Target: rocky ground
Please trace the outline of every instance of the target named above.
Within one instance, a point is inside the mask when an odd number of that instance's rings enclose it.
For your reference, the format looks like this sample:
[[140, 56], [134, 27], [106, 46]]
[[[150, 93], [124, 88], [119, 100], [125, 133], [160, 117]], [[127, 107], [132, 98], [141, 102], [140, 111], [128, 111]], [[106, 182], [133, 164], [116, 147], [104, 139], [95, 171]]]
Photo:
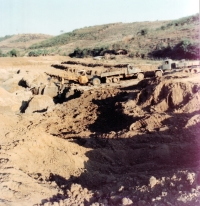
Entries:
[[[120, 205], [147, 206], [200, 206], [200, 169], [199, 165], [200, 149], [200, 74], [189, 74], [181, 73], [169, 74], [161, 78], [150, 78], [139, 82], [135, 79], [124, 81], [120, 84], [104, 84], [99, 87], [95, 86], [81, 86], [75, 85], [67, 88], [65, 98], [53, 98], [56, 93], [49, 84], [48, 76], [45, 72], [54, 68], [34, 69], [19, 66], [10, 68], [6, 66], [0, 70], [0, 114], [1, 118], [0, 131], [0, 205], [16, 206], [14, 205], [61, 206], [75, 205], [110, 206]], [[44, 90], [43, 95], [34, 95], [31, 89], [35, 84]]]

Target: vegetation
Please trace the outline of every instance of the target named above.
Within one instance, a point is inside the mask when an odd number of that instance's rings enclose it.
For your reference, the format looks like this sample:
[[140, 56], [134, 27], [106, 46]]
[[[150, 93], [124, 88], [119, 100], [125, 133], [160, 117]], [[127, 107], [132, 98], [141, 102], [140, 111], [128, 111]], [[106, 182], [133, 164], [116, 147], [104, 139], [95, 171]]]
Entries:
[[185, 39], [181, 41], [176, 47], [177, 51], [178, 50], [177, 52], [180, 52], [181, 55], [181, 52], [183, 56], [188, 59], [193, 59], [193, 58], [197, 59], [199, 55], [198, 56], [199, 52], [199, 43], [196, 41], [192, 41], [188, 39]]
[[3, 37], [0, 37], [0, 41], [3, 41], [12, 37], [14, 35], [7, 35]]
[[76, 35], [74, 32], [70, 32], [68, 33], [62, 34], [58, 36], [51, 38], [36, 44], [33, 44], [32, 47], [31, 45], [29, 49], [38, 49], [43, 48], [56, 46], [61, 45], [68, 43], [71, 39], [73, 37]]
[[10, 52], [4, 53], [0, 50], [0, 57], [5, 57], [9, 56], [12, 57], [16, 57], [20, 55], [19, 51], [15, 50], [17, 49], [11, 49], [13, 50], [8, 51]]
[[170, 46], [163, 48], [157, 50], [152, 52], [153, 53], [149, 54], [155, 57], [159, 57], [164, 58], [168, 57], [174, 59], [198, 59], [199, 57], [199, 45], [197, 41], [193, 41], [188, 39], [183, 39], [176, 45], [174, 47]]
[[89, 56], [101, 56], [105, 54], [108, 49], [108, 46], [103, 46], [101, 47], [96, 47], [92, 49], [90, 48], [85, 48], [81, 50], [81, 49], [77, 47], [74, 51], [73, 53], [69, 54], [70, 57], [74, 57], [81, 58]]
[[0, 49], [0, 57], [6, 57], [8, 55], [4, 54]]
[[99, 39], [100, 35], [99, 34], [107, 29], [111, 26], [116, 25], [114, 24], [107, 24], [105, 25], [93, 26], [89, 27], [85, 27], [81, 29], [77, 29], [71, 32], [65, 33], [54, 37], [44, 41], [40, 42], [29, 47], [29, 49], [38, 49], [52, 47], [57, 46], [64, 45], [73, 41], [82, 40], [95, 40]]
[[144, 30], [143, 28], [140, 32], [140, 34], [144, 36], [147, 35], [148, 31], [148, 29], [146, 27]]
[[48, 55], [49, 54], [48, 50], [33, 50], [35, 51], [30, 51], [28, 54], [28, 56], [32, 57], [33, 55], [35, 57], [43, 55], [44, 56]]
[[14, 57], [20, 56], [19, 55], [19, 51], [15, 50], [17, 49], [13, 49], [7, 53], [7, 56]]
[[174, 20], [170, 22], [165, 25], [163, 25], [159, 28], [162, 30], [168, 29], [175, 26], [182, 26], [191, 24], [195, 24], [194, 23], [199, 21], [199, 14], [194, 14], [196, 15], [193, 15], [186, 17], [181, 18], [177, 20]]
[[[12, 48], [19, 49], [21, 55], [35, 56], [46, 55], [52, 55], [56, 54], [65, 56], [69, 55], [72, 57], [77, 57], [81, 58], [89, 56], [99, 56], [107, 54], [113, 55], [117, 55], [119, 50], [123, 50], [119, 53], [134, 58], [161, 58], [165, 57], [178, 58], [197, 58], [198, 54], [198, 45], [194, 40], [198, 38], [199, 32], [199, 23], [198, 14], [171, 21], [140, 22], [126, 23], [119, 23], [102, 25], [86, 27], [79, 29], [53, 37], [46, 36], [45, 38], [41, 38], [40, 35], [33, 35], [29, 34], [17, 36], [8, 41], [2, 42], [0, 47], [2, 50], [0, 56], [18, 56], [19, 54], [12, 50], [6, 54], [8, 48]], [[29, 46], [31, 41], [28, 40], [33, 40], [38, 43]], [[47, 39], [43, 41], [39, 39]], [[4, 39], [11, 36], [7, 36]]]

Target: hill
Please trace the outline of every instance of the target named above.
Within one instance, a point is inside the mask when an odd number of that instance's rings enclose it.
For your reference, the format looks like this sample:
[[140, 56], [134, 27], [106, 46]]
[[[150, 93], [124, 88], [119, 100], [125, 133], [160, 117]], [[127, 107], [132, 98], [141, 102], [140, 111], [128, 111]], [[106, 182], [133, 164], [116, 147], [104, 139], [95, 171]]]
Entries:
[[2, 53], [6, 53], [13, 49], [14, 49], [18, 50], [21, 54], [22, 56], [31, 45], [45, 40], [52, 37], [51, 35], [39, 34], [19, 34], [17, 35], [6, 35], [5, 37], [1, 37], [0, 40], [0, 51], [1, 49]]
[[[96, 56], [109, 54], [110, 55], [125, 54], [133, 58], [163, 58], [167, 56], [179, 59], [179, 58], [194, 59], [198, 57], [198, 45], [197, 40], [199, 36], [199, 21], [198, 14], [176, 20], [166, 21], [143, 22], [123, 23], [117, 23], [102, 25], [86, 27], [79, 29], [53, 37], [49, 36], [42, 36], [39, 38], [31, 39], [24, 42], [25, 37], [14, 36], [0, 42], [0, 49], [7, 47], [11, 48], [12, 46], [18, 49], [26, 49], [25, 54], [30, 56], [34, 56], [51, 54], [68, 55], [75, 57]], [[14, 41], [11, 39], [15, 38]]]

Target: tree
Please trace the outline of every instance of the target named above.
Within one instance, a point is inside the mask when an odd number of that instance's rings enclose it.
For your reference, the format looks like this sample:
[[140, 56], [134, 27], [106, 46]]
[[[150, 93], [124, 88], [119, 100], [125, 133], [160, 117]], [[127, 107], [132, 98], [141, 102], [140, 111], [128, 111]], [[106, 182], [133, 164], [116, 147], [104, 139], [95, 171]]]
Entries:
[[11, 57], [17, 57], [18, 55], [18, 54], [17, 50], [13, 49], [9, 52]]

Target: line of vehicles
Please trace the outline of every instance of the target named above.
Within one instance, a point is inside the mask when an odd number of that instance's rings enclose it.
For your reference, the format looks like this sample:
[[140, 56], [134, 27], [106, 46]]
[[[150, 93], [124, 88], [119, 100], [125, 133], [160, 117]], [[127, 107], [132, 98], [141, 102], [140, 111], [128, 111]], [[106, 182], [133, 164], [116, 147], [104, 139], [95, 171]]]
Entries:
[[164, 74], [170, 72], [185, 71], [183, 72], [190, 73], [198, 73], [200, 70], [200, 62], [199, 60], [193, 61], [187, 61], [183, 59], [183, 60], [178, 61], [174, 61], [171, 59], [165, 59], [167, 60], [163, 61], [161, 65], [156, 69], [155, 74], [156, 77], [160, 77]]
[[[95, 67], [85, 70], [74, 69], [66, 67], [67, 66], [60, 65], [57, 68], [61, 69], [65, 71], [64, 75], [60, 78], [60, 82], [65, 83], [63, 82], [72, 80], [79, 83], [80, 84], [86, 84], [90, 82], [94, 85], [98, 85], [104, 82], [105, 83], [116, 83], [120, 82], [121, 79], [126, 79], [132, 77], [137, 77], [138, 80], [143, 80], [146, 75], [145, 72], [136, 66], [129, 64], [125, 65], [125, 64], [120, 68], [113, 68], [111, 67], [104, 70], [95, 69]], [[189, 73], [196, 73], [200, 72], [200, 61], [188, 61], [184, 60], [178, 61], [174, 61], [171, 59], [167, 59], [162, 62], [162, 63], [154, 72], [154, 76], [159, 77], [160, 77], [166, 73], [181, 71], [183, 71]]]

